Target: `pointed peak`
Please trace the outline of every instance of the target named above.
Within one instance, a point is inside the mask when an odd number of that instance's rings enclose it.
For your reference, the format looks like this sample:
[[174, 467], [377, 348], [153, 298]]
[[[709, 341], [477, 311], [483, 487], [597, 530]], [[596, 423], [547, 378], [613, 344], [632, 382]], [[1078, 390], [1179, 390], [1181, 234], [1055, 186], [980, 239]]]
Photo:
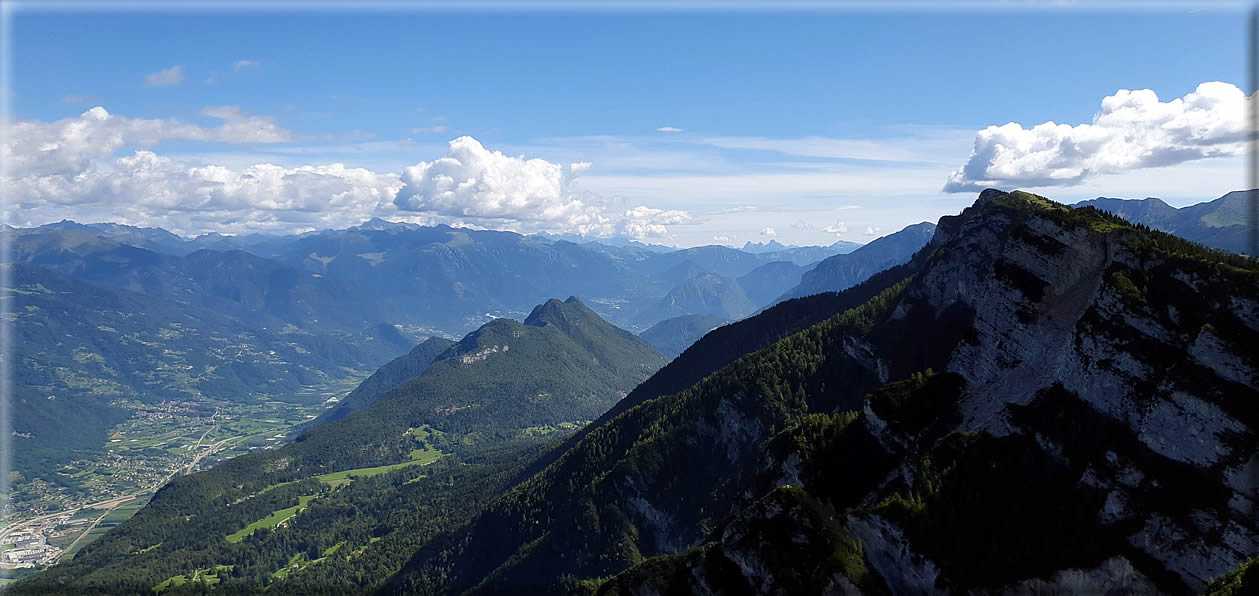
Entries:
[[541, 327], [550, 324], [564, 325], [576, 319], [587, 319], [592, 316], [597, 318], [598, 316], [581, 302], [576, 296], [570, 296], [567, 300], [563, 301], [553, 298], [535, 307], [523, 323], [527, 325]]

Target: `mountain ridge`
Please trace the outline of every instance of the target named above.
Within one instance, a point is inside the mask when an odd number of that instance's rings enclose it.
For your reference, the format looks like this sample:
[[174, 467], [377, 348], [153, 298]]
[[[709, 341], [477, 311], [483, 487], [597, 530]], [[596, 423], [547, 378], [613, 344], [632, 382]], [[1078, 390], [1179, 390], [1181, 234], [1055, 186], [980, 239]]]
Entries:
[[[550, 466], [482, 514], [442, 553], [420, 553], [390, 587], [426, 590], [423, 577], [440, 567], [452, 590], [546, 589], [567, 576], [596, 579], [636, 568], [639, 580], [604, 587], [667, 591], [813, 591], [852, 585], [864, 590], [958, 590], [1097, 589], [1109, 580], [1135, 590], [1202, 590], [1209, 580], [1259, 553], [1244, 470], [1249, 449], [1192, 448], [1181, 435], [1141, 431], [1140, 420], [1177, 420], [1177, 391], [1226, 409], [1210, 424], [1190, 416], [1181, 423], [1242, 433], [1246, 445], [1255, 445], [1255, 411], [1227, 393], [1236, 389], [1253, 398], [1257, 365], [1223, 364], [1259, 332], [1258, 307], [1225, 340], [1198, 322], [1233, 315], [1217, 291], [1224, 279], [1243, 284], [1245, 300], [1259, 300], [1259, 264], [1136, 227], [1097, 211], [1072, 210], [1026, 193], [990, 191], [959, 216], [942, 219], [933, 244], [914, 258], [921, 269], [867, 303], [747, 356], [680, 393], [634, 404], [587, 432]], [[860, 544], [861, 557], [811, 576], [791, 562], [772, 558], [793, 536], [770, 533], [772, 509], [757, 515], [753, 502], [781, 485], [803, 486], [804, 496], [791, 496], [789, 521], [818, 508], [839, 524], [805, 539]], [[1164, 379], [1170, 386], [1149, 398], [1155, 407], [1124, 405], [1134, 384], [1090, 379], [1122, 374], [1135, 360], [1107, 362], [1097, 354], [1128, 353], [1111, 325], [1152, 332], [1154, 325], [1193, 330], [1198, 339], [1161, 334], [1156, 358], [1186, 367], [1204, 357], [1213, 373]], [[1200, 288], [1173, 297], [1146, 293], [1145, 300], [1205, 301], [1189, 321], [1142, 313], [1148, 322], [1123, 322], [1134, 297], [1124, 275], [1164, 284], [1189, 271], [1202, 278]], [[712, 523], [751, 514], [731, 542], [713, 542]], [[1082, 422], [1100, 430], [1079, 438], [1057, 423], [1077, 411]], [[962, 556], [947, 540], [968, 527], [982, 528]], [[1002, 471], [999, 484], [980, 484], [988, 461]], [[1017, 514], [1011, 504], [1025, 501], [1036, 504], [1039, 515]], [[1227, 534], [1222, 543], [1193, 528], [1197, 523]], [[985, 488], [977, 497], [964, 492], [969, 481]], [[843, 483], [827, 478], [835, 468], [847, 470]], [[1077, 333], [1082, 341], [1043, 340]], [[1140, 470], [1135, 486], [1122, 470]], [[1062, 540], [1089, 546], [1073, 553]], [[1250, 388], [1227, 379], [1245, 374]], [[1197, 506], [1194, 522], [1178, 515]], [[1189, 357], [1180, 342], [1199, 345]], [[1210, 564], [1191, 553], [1209, 550]], [[1197, 492], [1176, 490], [1187, 481]]]

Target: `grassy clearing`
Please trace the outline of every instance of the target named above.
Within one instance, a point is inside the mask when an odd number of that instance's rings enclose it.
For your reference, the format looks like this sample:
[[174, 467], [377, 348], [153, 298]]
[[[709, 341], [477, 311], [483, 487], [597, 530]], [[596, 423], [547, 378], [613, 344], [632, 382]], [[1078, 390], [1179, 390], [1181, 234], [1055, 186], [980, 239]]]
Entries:
[[411, 429], [407, 432], [425, 442], [423, 448], [412, 450], [407, 461], [389, 465], [347, 470], [316, 476], [319, 481], [333, 488], [345, 485], [357, 478], [366, 478], [413, 466], [421, 466], [430, 464], [440, 459], [448, 454], [433, 446], [427, 442], [428, 438], [440, 435], [441, 431], [426, 427]]
[[299, 502], [298, 505], [276, 511], [264, 518], [248, 525], [244, 528], [226, 537], [226, 540], [231, 543], [237, 543], [261, 528], [273, 528], [283, 521], [295, 515], [309, 503], [313, 499], [319, 495], [303, 495], [298, 497]]
[[532, 437], [543, 436], [559, 432], [573, 432], [587, 425], [591, 421], [585, 420], [559, 422], [553, 425], [543, 425], [527, 427], [520, 430], [520, 434], [525, 437]]
[[230, 573], [233, 567], [230, 565], [216, 565], [213, 570], [206, 568], [197, 569], [193, 574], [192, 579], [185, 575], [179, 575], [170, 577], [152, 588], [154, 592], [160, 593], [170, 589], [178, 588], [189, 583], [200, 584], [211, 588], [221, 582], [220, 574]]
[[414, 450], [411, 455], [413, 459], [401, 463], [375, 467], [353, 469], [316, 476], [319, 481], [333, 488], [339, 487], [349, 483], [358, 478], [366, 478], [413, 466], [429, 464], [446, 455], [438, 450], [431, 450]]

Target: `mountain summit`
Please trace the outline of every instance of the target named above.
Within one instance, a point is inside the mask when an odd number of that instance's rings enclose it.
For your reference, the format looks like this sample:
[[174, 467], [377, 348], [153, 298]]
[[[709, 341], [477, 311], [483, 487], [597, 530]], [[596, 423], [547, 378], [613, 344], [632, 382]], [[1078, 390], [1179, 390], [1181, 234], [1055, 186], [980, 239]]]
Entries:
[[1180, 592], [1204, 590], [1211, 580], [1259, 554], [1254, 468], [1259, 465], [1259, 364], [1249, 347], [1259, 343], [1259, 263], [1134, 225], [1095, 209], [1073, 209], [1027, 193], [987, 191], [961, 215], [941, 219], [930, 250], [921, 252], [872, 299], [734, 362], [680, 393], [633, 403], [588, 431], [548, 468], [505, 495], [445, 548], [419, 554], [395, 581], [394, 588], [429, 590], [439, 573], [445, 590], [560, 589], [569, 578], [598, 578], [601, 593], [1034, 592]]

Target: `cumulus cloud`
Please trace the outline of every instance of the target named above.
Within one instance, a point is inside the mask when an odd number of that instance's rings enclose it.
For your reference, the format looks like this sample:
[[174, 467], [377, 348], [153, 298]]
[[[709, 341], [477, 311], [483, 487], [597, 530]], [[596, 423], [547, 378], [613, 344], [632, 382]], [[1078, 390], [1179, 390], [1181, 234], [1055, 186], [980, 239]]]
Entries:
[[294, 136], [268, 118], [247, 114], [237, 105], [205, 107], [201, 115], [220, 121], [213, 127], [173, 120], [127, 118], [96, 107], [74, 117], [53, 122], [11, 121], [0, 155], [8, 167], [1, 184], [10, 200], [9, 218], [21, 226], [68, 218], [162, 226], [180, 233], [270, 231], [289, 232], [321, 227], [344, 227], [374, 217], [530, 232], [542, 231], [602, 236], [621, 235], [638, 239], [668, 236], [668, 226], [692, 223], [689, 213], [640, 205], [627, 208], [618, 201], [578, 189], [574, 180], [592, 166], [587, 161], [564, 165], [489, 151], [469, 136], [450, 141], [446, 156], [407, 168], [401, 174], [348, 167], [339, 163], [293, 167], [264, 163], [206, 164], [204, 158], [173, 158], [155, 153], [151, 148], [169, 141], [260, 143], [290, 141]]
[[177, 65], [160, 71], [146, 75], [143, 83], [145, 87], [155, 87], [172, 86], [177, 85], [183, 81], [184, 77], [184, 71], [182, 66]]
[[880, 232], [880, 228], [876, 226], [872, 226], [865, 229], [864, 235], [869, 236], [877, 236]]
[[841, 235], [848, 232], [848, 226], [843, 222], [838, 222], [835, 224], [826, 226], [822, 228], [823, 232]]
[[262, 65], [260, 61], [245, 59], [241, 59], [233, 62], [232, 67], [233, 71], [239, 72], [243, 70], [258, 68]]
[[765, 227], [761, 229], [760, 234], [761, 236], [772, 237], [776, 235], [776, 230], [772, 227]]
[[620, 234], [636, 239], [655, 237], [662, 237], [667, 235], [669, 225], [688, 224], [693, 221], [688, 212], [677, 210], [665, 210], [641, 206], [626, 210], [619, 225]]
[[474, 138], [465, 136], [450, 141], [446, 156], [405, 168], [401, 175], [402, 186], [393, 203], [398, 209], [459, 218], [489, 225], [514, 226], [523, 231], [550, 231], [573, 232], [585, 235], [606, 236], [619, 233], [634, 238], [656, 237], [667, 234], [667, 225], [690, 222], [689, 215], [681, 211], [667, 211], [641, 206], [618, 213], [608, 207], [602, 197], [573, 188], [574, 179], [590, 168], [591, 164], [583, 162], [571, 164], [567, 167], [538, 158], [515, 157], [487, 149]]
[[1172, 165], [1202, 159], [1242, 155], [1246, 149], [1248, 102], [1257, 101], [1254, 95], [1248, 97], [1236, 85], [1220, 82], [1205, 82], [1184, 97], [1162, 102], [1153, 90], [1122, 90], [1104, 99], [1091, 124], [1070, 125], [1048, 122], [1026, 129], [1016, 123], [988, 127], [976, 134], [973, 150], [967, 162], [950, 176], [944, 187], [945, 192], [973, 192], [986, 187], [1026, 187], [1067, 186], [1081, 183], [1090, 176]]
[[713, 236], [713, 240], [719, 243], [726, 244], [731, 243], [731, 237], [723, 235], [717, 235]]
[[85, 213], [106, 213], [106, 219], [138, 223], [154, 223], [182, 231], [283, 230], [366, 219], [387, 205], [401, 185], [397, 176], [337, 164], [288, 168], [270, 164], [259, 164], [240, 169], [217, 166], [191, 166], [146, 150], [105, 162], [98, 162], [76, 176], [30, 176], [7, 181], [9, 195], [20, 212], [55, 214], [67, 212], [78, 219]]
[[660, 127], [655, 130], [661, 132], [683, 132], [683, 129], [675, 127], [669, 126], [663, 126], [665, 127]]
[[112, 156], [118, 150], [131, 147], [148, 149], [167, 141], [199, 141], [233, 143], [271, 143], [292, 140], [291, 132], [280, 127], [270, 118], [245, 114], [238, 106], [222, 106], [203, 109], [204, 115], [221, 120], [222, 125], [209, 128], [176, 120], [136, 119], [112, 114], [99, 105], [77, 116], [49, 123], [38, 121], [10, 122], [8, 141], [0, 150], [0, 158], [5, 159], [12, 177], [57, 175], [74, 176], [87, 170], [93, 158]]

